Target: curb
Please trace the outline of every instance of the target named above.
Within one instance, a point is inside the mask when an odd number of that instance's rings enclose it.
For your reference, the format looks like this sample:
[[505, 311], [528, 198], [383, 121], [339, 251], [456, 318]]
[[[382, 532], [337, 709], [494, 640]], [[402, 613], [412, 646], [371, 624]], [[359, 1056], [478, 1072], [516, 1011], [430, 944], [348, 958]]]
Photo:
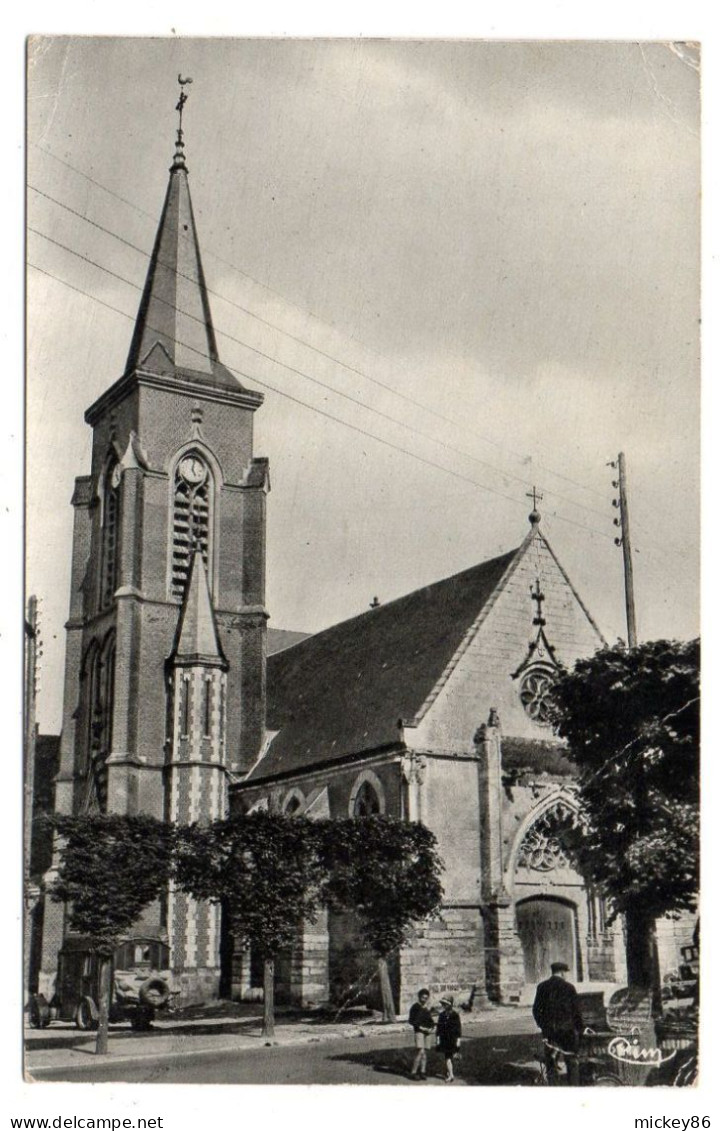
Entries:
[[[302, 1033], [294, 1037], [290, 1034], [277, 1036], [270, 1042], [263, 1041], [259, 1035], [250, 1045], [239, 1038], [242, 1043], [223, 1041], [224, 1034], [218, 1033], [216, 1038], [224, 1043], [198, 1048], [179, 1048], [175, 1050], [148, 1048], [144, 1051], [128, 1053], [110, 1053], [103, 1055], [75, 1052], [64, 1053], [62, 1049], [49, 1053], [59, 1059], [42, 1064], [32, 1064], [32, 1045], [26, 1046], [24, 1064], [25, 1079], [41, 1081], [43, 1073], [79, 1069], [92, 1065], [133, 1065], [156, 1061], [185, 1059], [191, 1057], [213, 1056], [235, 1052], [239, 1054], [267, 1048], [284, 1048], [342, 1040], [354, 1040], [404, 1034], [407, 1029], [407, 1022], [399, 1022], [394, 1024], [357, 1026], [345, 1030], [314, 1034]], [[490, 1013], [484, 1013], [465, 1020], [466, 1025], [475, 1027], [490, 1019]]]
[[[327, 1033], [318, 1035], [302, 1034], [296, 1038], [279, 1036], [267, 1042], [258, 1036], [255, 1043], [226, 1043], [200, 1048], [179, 1048], [175, 1050], [159, 1049], [155, 1051], [149, 1048], [142, 1052], [128, 1054], [112, 1053], [101, 1055], [82, 1053], [78, 1055], [64, 1054], [60, 1049], [56, 1054], [59, 1060], [40, 1064], [31, 1063], [32, 1048], [25, 1050], [25, 1076], [31, 1079], [45, 1072], [53, 1072], [58, 1070], [81, 1068], [87, 1064], [100, 1065], [133, 1064], [166, 1059], [176, 1060], [191, 1057], [211, 1056], [233, 1052], [241, 1053], [279, 1047], [285, 1048], [337, 1040], [356, 1040], [371, 1036], [375, 1037], [402, 1033], [405, 1027], [389, 1025], [370, 1033], [363, 1030]], [[93, 1056], [91, 1060], [85, 1059], [89, 1055]]]

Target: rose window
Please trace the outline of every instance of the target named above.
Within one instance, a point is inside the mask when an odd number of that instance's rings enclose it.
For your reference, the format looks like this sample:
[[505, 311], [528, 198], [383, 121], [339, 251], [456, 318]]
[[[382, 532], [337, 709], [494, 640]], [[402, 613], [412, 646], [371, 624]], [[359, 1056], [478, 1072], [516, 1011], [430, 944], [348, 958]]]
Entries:
[[536, 669], [529, 670], [522, 680], [519, 693], [521, 701], [526, 712], [532, 720], [542, 725], [548, 725], [550, 721], [549, 691], [553, 682], [553, 673], [545, 669]]

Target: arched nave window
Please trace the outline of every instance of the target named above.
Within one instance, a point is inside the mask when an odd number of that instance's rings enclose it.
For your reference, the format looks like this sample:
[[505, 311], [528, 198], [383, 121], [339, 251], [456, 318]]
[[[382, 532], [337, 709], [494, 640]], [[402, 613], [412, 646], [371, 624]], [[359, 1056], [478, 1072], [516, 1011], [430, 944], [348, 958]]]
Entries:
[[361, 817], [379, 815], [385, 813], [385, 799], [382, 785], [377, 775], [370, 771], [365, 771], [356, 781], [351, 792], [349, 811], [352, 817]]

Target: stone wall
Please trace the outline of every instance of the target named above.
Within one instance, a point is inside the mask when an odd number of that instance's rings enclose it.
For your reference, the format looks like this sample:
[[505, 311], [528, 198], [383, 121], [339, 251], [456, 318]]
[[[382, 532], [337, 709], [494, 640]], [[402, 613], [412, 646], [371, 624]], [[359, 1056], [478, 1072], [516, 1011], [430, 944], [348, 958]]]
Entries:
[[479, 907], [445, 907], [442, 912], [442, 918], [431, 921], [417, 928], [413, 942], [400, 951], [400, 985], [399, 1006], [401, 1014], [407, 1013], [420, 988], [427, 986], [435, 1003], [440, 994], [450, 992], [457, 1001], [468, 999], [474, 985], [478, 994], [484, 998], [485, 980], [485, 957], [483, 925]]
[[172, 1004], [178, 1007], [204, 1003], [216, 999], [218, 995], [220, 975], [218, 968], [200, 968], [198, 969], [187, 969], [173, 976], [173, 989], [180, 992], [172, 996]]
[[[466, 752], [472, 749], [472, 738], [479, 724], [485, 721], [493, 707], [499, 713], [503, 734], [527, 738], [552, 737], [551, 732], [538, 726], [525, 712], [519, 696], [520, 677], [512, 677], [528, 661], [529, 643], [538, 632], [533, 623], [538, 610], [530, 592], [539, 580], [543, 596], [544, 632], [559, 662], [570, 665], [579, 657], [592, 654], [602, 643], [602, 637], [580, 602], [541, 534], [537, 531], [513, 567], [504, 585], [486, 605], [476, 626], [469, 631], [463, 645], [444, 674], [421, 720], [407, 740], [420, 751]], [[536, 650], [535, 662], [542, 658]]]
[[290, 950], [278, 958], [276, 965], [275, 993], [278, 1004], [288, 1004], [306, 1008], [315, 1008], [326, 1005], [330, 999], [329, 968], [329, 943], [327, 913], [323, 911], [314, 924], [304, 924], [298, 933], [295, 943]]
[[525, 979], [524, 967], [521, 943], [516, 928], [514, 905], [509, 900], [505, 903], [495, 903], [485, 908], [486, 942], [487, 946], [486, 959], [486, 984], [488, 996], [492, 1001], [504, 1004], [518, 1004]]

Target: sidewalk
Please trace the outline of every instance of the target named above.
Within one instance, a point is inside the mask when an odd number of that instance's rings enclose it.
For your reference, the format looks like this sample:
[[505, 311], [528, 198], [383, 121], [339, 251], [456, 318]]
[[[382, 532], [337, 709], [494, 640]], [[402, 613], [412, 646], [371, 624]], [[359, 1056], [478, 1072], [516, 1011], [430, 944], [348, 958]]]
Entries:
[[[274, 1039], [268, 1040], [260, 1035], [261, 1019], [255, 1016], [247, 1018], [219, 1018], [184, 1021], [173, 1019], [155, 1020], [151, 1033], [135, 1032], [127, 1025], [110, 1027], [108, 1055], [95, 1055], [95, 1033], [81, 1032], [71, 1023], [54, 1023], [44, 1030], [26, 1029], [25, 1071], [29, 1078], [45, 1069], [69, 1068], [92, 1063], [137, 1063], [151, 1059], [173, 1059], [258, 1049], [266, 1045], [293, 1046], [341, 1040], [360, 1040], [397, 1034], [400, 1041], [408, 1035], [406, 1020], [387, 1025], [372, 1018], [337, 1023], [316, 1019], [286, 1021], [282, 1017], [276, 1022]], [[535, 1028], [528, 1008], [498, 1008], [463, 1016], [463, 1030], [469, 1035], [532, 1032]]]

